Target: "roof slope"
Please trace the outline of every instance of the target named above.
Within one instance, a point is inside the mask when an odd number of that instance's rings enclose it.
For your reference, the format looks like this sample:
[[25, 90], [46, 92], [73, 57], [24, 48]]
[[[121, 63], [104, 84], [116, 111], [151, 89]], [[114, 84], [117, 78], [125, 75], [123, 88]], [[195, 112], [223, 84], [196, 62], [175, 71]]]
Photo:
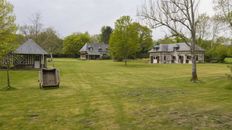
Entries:
[[27, 41], [18, 48], [16, 50], [14, 53], [17, 54], [39, 54], [43, 55], [44, 54], [49, 54], [37, 44], [31, 39], [30, 39]]
[[95, 55], [106, 54], [108, 51], [108, 45], [103, 43], [93, 43], [89, 44], [90, 43], [86, 44], [81, 48], [80, 52], [84, 52], [89, 54], [90, 55]]
[[[178, 43], [174, 44], [162, 44], [154, 46], [154, 48], [149, 52], [173, 52], [175, 48], [179, 48], [175, 51], [189, 51], [191, 50], [189, 45], [188, 45], [185, 43]], [[196, 46], [196, 50], [199, 51], [205, 51], [204, 49], [197, 45]]]

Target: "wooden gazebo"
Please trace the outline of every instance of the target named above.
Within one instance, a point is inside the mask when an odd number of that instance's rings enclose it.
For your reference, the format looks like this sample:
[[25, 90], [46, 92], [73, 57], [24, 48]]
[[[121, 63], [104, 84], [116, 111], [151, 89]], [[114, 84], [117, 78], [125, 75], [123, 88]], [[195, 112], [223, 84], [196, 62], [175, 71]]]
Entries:
[[30, 39], [27, 41], [19, 47], [14, 51], [12, 57], [13, 55], [13, 64], [17, 69], [17, 67], [24, 68], [38, 68], [36, 69], [42, 68], [46, 68], [47, 66], [47, 62], [46, 58], [48, 57], [48, 53], [43, 49], [36, 43], [31, 39]]

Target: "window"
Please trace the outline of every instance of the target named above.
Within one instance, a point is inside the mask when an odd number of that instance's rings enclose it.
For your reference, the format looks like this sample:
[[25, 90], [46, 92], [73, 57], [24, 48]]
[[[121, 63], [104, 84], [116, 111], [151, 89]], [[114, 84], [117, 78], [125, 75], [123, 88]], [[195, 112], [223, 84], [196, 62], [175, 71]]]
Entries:
[[102, 52], [102, 48], [99, 48], [98, 51], [101, 52]]
[[94, 49], [91, 47], [89, 47], [88, 50], [91, 51]]
[[191, 58], [191, 56], [187, 56], [187, 59], [190, 60]]
[[171, 59], [176, 60], [176, 57], [174, 56], [171, 57], [173, 58]]

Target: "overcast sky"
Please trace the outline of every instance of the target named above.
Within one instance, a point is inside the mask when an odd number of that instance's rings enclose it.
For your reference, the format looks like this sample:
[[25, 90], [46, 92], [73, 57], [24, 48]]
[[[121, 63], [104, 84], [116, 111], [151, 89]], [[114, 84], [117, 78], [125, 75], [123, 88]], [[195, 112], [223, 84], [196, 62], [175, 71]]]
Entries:
[[[101, 27], [105, 25], [114, 26], [114, 21], [120, 17], [120, 16], [127, 15], [131, 16], [134, 20], [137, 20], [136, 14], [137, 10], [144, 2], [144, 0], [8, 0], [15, 6], [14, 11], [16, 15], [17, 21], [16, 19], [17, 24], [21, 25], [30, 23], [29, 18], [34, 14], [38, 12], [42, 15], [42, 22], [46, 27], [50, 26], [54, 28], [60, 35], [62, 37], [69, 35], [75, 32], [85, 32], [87, 31], [91, 34], [96, 34], [100, 33]], [[200, 7], [200, 11], [201, 13], [205, 12], [209, 14], [209, 15], [213, 15], [212, 0], [201, 0]], [[159, 31], [154, 31], [154, 38], [159, 38], [163, 36], [163, 34], [158, 32]]]

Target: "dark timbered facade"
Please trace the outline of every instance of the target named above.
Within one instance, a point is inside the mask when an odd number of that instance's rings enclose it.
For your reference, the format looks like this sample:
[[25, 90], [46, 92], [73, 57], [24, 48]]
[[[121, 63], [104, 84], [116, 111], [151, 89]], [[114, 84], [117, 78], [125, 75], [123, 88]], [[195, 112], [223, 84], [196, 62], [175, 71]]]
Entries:
[[46, 68], [47, 66], [47, 61], [48, 53], [43, 49], [36, 43], [32, 40], [30, 39], [27, 41], [19, 47], [13, 52], [7, 55], [2, 62], [3, 62], [3, 66], [5, 63], [5, 65], [10, 62], [11, 65], [16, 68], [35, 68], [37, 69], [42, 68]]

